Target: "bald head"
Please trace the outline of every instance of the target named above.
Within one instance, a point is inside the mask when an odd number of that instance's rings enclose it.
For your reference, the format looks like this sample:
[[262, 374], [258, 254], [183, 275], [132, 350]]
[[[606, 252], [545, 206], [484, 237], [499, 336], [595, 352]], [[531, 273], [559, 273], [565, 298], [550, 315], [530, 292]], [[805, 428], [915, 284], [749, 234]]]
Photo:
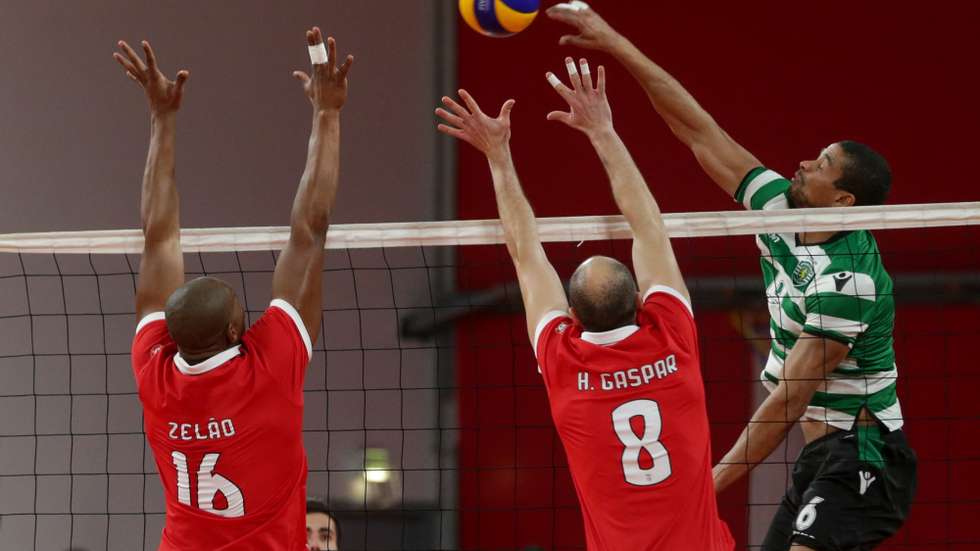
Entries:
[[631, 272], [624, 264], [612, 258], [601, 256], [596, 256], [588, 259], [579, 266], [572, 276], [569, 288], [569, 300], [576, 317], [587, 331], [598, 332], [606, 331], [635, 323], [637, 307], [637, 288]]
[[236, 344], [244, 330], [244, 313], [232, 288], [218, 278], [202, 277], [191, 281], [176, 290], [168, 299], [165, 312], [168, 329], [185, 359], [192, 357], [210, 356]]

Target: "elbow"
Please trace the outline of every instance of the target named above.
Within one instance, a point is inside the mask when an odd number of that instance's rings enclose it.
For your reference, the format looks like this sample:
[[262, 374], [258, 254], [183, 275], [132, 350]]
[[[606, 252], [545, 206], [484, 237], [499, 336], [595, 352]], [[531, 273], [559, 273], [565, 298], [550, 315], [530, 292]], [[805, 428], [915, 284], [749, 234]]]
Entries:
[[785, 405], [786, 419], [788, 421], [795, 421], [803, 417], [809, 404], [810, 398], [804, 395], [797, 393], [791, 393], [788, 397]]
[[308, 208], [298, 212], [294, 212], [291, 221], [291, 229], [293, 233], [308, 234], [311, 236], [324, 236], [329, 226], [329, 220], [330, 216], [327, 209], [312, 208]]

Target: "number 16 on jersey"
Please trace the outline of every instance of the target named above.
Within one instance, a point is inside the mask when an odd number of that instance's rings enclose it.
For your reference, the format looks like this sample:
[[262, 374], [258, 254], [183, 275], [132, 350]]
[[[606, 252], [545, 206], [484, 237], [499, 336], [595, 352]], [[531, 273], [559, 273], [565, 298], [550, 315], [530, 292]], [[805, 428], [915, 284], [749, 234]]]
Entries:
[[[630, 484], [638, 486], [648, 486], [658, 484], [671, 476], [671, 466], [668, 452], [659, 440], [662, 428], [662, 420], [658, 403], [652, 400], [640, 399], [624, 403], [612, 411], [612, 420], [614, 429], [621, 442], [625, 447], [622, 454], [622, 466], [625, 480]], [[648, 468], [641, 467], [640, 462], [641, 450], [645, 450], [652, 458], [652, 466]], [[637, 436], [631, 425], [631, 420], [636, 417], [642, 417], [642, 436]]]

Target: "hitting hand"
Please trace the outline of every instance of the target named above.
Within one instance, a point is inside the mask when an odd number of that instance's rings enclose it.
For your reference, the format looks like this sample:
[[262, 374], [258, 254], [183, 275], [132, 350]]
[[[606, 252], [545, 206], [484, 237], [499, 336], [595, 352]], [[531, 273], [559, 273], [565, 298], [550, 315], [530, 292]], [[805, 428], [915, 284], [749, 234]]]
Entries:
[[560, 37], [559, 44], [563, 46], [574, 46], [588, 49], [603, 50], [609, 50], [621, 36], [586, 3], [577, 0], [554, 5], [545, 12], [549, 18], [570, 25], [577, 34], [567, 34]]

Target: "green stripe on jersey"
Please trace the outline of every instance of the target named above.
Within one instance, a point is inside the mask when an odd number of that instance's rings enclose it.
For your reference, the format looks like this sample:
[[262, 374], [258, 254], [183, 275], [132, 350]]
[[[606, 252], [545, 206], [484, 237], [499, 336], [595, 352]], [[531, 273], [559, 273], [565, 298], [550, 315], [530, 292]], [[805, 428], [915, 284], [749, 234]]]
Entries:
[[[786, 356], [804, 332], [847, 344], [851, 349], [849, 355], [834, 372], [835, 377], [860, 379], [892, 370], [896, 367], [893, 348], [894, 308], [893, 283], [882, 262], [880, 252], [872, 235], [868, 231], [841, 232], [827, 242], [817, 245], [799, 245], [794, 234], [761, 234], [755, 238], [761, 252], [761, 263], [771, 320], [772, 352], [766, 370], [767, 378], [778, 380]], [[788, 208], [791, 182], [773, 171], [759, 166], [748, 173], [734, 197], [746, 207], [754, 210]], [[879, 390], [872, 395], [860, 384], [834, 386], [841, 391], [826, 405], [827, 397], [817, 393], [810, 406], [847, 412], [853, 404], [873, 399], [877, 408], [871, 411], [900, 411], [893, 383], [890, 392]], [[902, 425], [901, 415], [883, 421], [892, 431]]]

